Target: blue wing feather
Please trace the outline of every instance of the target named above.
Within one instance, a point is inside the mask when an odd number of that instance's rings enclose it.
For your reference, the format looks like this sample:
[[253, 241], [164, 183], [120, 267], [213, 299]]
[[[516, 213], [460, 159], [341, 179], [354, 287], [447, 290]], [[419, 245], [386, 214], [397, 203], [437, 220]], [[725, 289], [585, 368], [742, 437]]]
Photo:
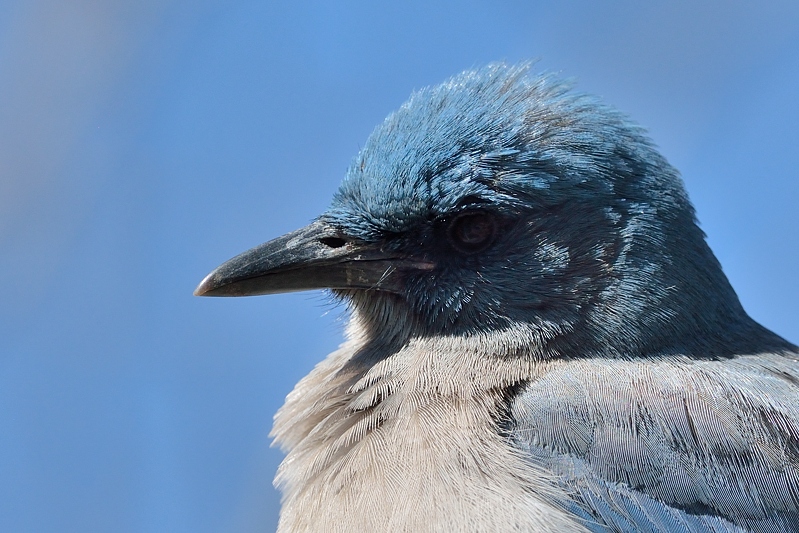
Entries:
[[799, 366], [796, 355], [763, 354], [722, 361], [702, 361], [673, 357], [643, 362], [593, 359], [565, 362], [523, 388], [511, 402], [507, 430], [510, 439], [530, 461], [551, 470], [571, 497], [566, 505], [595, 532], [751, 532], [756, 533], [799, 532]]

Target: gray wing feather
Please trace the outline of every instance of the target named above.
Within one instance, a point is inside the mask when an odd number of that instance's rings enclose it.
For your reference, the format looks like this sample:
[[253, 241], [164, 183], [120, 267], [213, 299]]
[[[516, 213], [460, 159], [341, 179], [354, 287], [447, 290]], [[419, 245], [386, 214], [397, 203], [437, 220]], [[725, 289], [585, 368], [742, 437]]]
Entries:
[[512, 401], [506, 430], [510, 440], [532, 461], [553, 471], [571, 496], [570, 505], [594, 531], [695, 532], [799, 532], [799, 364], [797, 355], [761, 354], [717, 362], [674, 357], [643, 361], [600, 360], [592, 359], [567, 362], [527, 385]]

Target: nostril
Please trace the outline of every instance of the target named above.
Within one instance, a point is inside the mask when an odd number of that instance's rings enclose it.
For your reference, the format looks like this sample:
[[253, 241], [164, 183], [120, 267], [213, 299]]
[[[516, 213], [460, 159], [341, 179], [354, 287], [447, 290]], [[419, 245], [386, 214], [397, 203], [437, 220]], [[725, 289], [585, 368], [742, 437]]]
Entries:
[[327, 237], [319, 239], [319, 242], [331, 248], [338, 248], [343, 246], [346, 244], [346, 240], [338, 237]]

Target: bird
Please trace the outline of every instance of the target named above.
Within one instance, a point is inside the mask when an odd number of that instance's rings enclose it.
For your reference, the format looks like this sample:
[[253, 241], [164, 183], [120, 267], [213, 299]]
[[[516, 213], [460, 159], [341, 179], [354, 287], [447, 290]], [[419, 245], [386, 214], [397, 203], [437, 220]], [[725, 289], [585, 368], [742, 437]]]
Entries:
[[405, 532], [799, 532], [799, 348], [749, 318], [707, 242], [678, 171], [665, 160], [645, 131], [624, 114], [554, 75], [533, 73], [531, 64], [494, 63], [457, 74], [440, 85], [423, 88], [377, 126], [352, 162], [328, 209], [305, 227], [254, 248], [222, 264], [201, 282], [194, 294], [208, 296], [242, 296], [325, 289], [346, 306], [348, 319], [344, 342], [296, 385], [275, 417], [272, 435], [286, 454], [274, 479], [283, 496], [278, 532], [400, 531]]

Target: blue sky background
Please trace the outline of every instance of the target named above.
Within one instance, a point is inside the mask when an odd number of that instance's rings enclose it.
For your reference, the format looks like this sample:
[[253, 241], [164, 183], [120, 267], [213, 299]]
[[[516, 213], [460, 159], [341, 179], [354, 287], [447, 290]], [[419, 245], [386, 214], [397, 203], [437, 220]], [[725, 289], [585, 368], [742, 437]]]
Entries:
[[270, 483], [282, 453], [268, 445], [272, 416], [296, 381], [340, 342], [343, 316], [321, 292], [241, 299], [198, 299], [190, 294], [202, 277], [221, 262], [252, 246], [306, 224], [327, 205], [349, 163], [374, 126], [418, 88], [441, 81], [463, 69], [497, 60], [541, 59], [537, 67], [577, 79], [579, 89], [598, 94], [642, 123], [684, 178], [710, 242], [750, 315], [795, 343], [799, 335], [799, 3], [725, 1], [375, 2], [56, 1], [0, 2], [0, 279], [4, 280], [0, 310], [0, 530], [19, 532], [249, 532], [274, 530], [280, 500]]

